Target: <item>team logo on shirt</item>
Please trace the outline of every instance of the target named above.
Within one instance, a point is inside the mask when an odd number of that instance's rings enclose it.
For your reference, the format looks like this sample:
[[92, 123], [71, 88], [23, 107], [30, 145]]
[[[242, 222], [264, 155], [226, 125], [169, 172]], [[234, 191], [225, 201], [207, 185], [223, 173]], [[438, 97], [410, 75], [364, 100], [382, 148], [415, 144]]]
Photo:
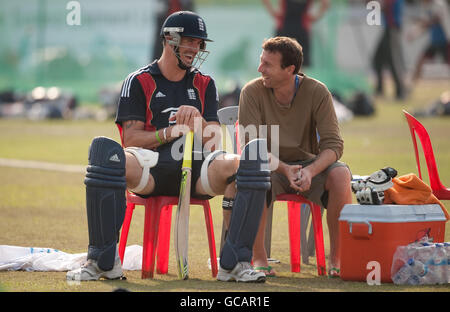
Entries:
[[191, 88], [189, 88], [188, 90], [187, 88], [188, 98], [191, 100], [196, 100], [196, 98], [195, 91]]
[[156, 95], [155, 97], [158, 98], [162, 97], [166, 97], [165, 93], [164, 95], [160, 90]]

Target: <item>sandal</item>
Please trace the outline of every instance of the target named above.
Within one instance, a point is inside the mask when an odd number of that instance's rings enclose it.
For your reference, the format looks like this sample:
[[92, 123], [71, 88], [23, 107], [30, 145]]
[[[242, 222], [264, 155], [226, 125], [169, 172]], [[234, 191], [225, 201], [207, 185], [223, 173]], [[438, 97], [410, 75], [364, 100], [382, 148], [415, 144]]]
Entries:
[[340, 269], [338, 268], [332, 267], [328, 272], [328, 278], [339, 278], [340, 276]]
[[266, 267], [262, 266], [255, 267], [254, 270], [257, 272], [263, 272], [266, 276], [267, 277], [276, 277], [276, 273], [273, 270], [272, 265], [271, 267], [270, 265]]

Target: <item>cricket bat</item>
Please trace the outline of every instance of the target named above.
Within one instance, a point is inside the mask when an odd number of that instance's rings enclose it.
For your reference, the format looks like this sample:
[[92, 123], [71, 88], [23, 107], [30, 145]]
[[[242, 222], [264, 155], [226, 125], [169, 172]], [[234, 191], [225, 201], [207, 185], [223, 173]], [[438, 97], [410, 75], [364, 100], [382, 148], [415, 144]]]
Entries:
[[193, 132], [191, 131], [186, 134], [183, 159], [180, 191], [175, 225], [175, 254], [177, 263], [178, 275], [179, 279], [188, 279], [188, 245], [189, 223], [190, 204], [192, 160], [193, 136]]

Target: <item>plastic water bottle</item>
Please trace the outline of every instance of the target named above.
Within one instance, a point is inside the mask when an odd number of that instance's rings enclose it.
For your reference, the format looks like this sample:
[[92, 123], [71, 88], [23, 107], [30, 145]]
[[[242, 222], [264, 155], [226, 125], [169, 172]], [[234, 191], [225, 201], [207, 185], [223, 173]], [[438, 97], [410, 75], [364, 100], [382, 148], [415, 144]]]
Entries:
[[403, 285], [407, 284], [412, 275], [412, 271], [410, 265], [407, 263], [405, 263], [394, 275], [392, 279], [393, 279], [394, 284], [399, 285]]
[[421, 280], [423, 276], [427, 273], [425, 269], [425, 266], [419, 261], [415, 262], [413, 258], [409, 258], [407, 264], [409, 266], [411, 274], [410, 275], [406, 283], [407, 284], [412, 285], [416, 285], [421, 284]]
[[448, 242], [444, 243], [444, 248], [446, 252], [447, 258], [446, 272], [447, 276], [447, 283], [450, 283], [450, 243], [446, 243]]
[[416, 257], [417, 249], [418, 251], [419, 246], [414, 243], [412, 243], [405, 247], [404, 254], [405, 257], [407, 257], [407, 259], [414, 258]]
[[432, 256], [432, 260], [430, 263], [429, 268], [431, 272], [435, 275], [436, 279], [436, 283], [441, 284], [447, 283], [447, 257], [443, 244], [435, 244], [434, 252], [433, 252]]
[[410, 278], [408, 280], [408, 284], [411, 285], [423, 285], [434, 284], [436, 283], [436, 279], [435, 275], [431, 272], [429, 270], [427, 265], [418, 260], [414, 260], [412, 258], [408, 260], [408, 265], [410, 266], [412, 274]]
[[435, 247], [433, 244], [423, 243], [422, 246], [418, 247], [415, 248], [414, 259], [419, 261], [425, 264], [429, 265], [431, 262]]

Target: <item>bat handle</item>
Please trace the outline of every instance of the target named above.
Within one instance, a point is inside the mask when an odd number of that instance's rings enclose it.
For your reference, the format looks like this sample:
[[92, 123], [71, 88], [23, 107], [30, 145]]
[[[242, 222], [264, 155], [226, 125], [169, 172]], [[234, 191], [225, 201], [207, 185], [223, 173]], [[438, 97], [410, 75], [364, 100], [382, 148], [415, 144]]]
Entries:
[[182, 168], [191, 168], [192, 166], [192, 156], [193, 142], [193, 138], [194, 136], [193, 131], [189, 131], [186, 135], [184, 148], [184, 152], [183, 159]]

